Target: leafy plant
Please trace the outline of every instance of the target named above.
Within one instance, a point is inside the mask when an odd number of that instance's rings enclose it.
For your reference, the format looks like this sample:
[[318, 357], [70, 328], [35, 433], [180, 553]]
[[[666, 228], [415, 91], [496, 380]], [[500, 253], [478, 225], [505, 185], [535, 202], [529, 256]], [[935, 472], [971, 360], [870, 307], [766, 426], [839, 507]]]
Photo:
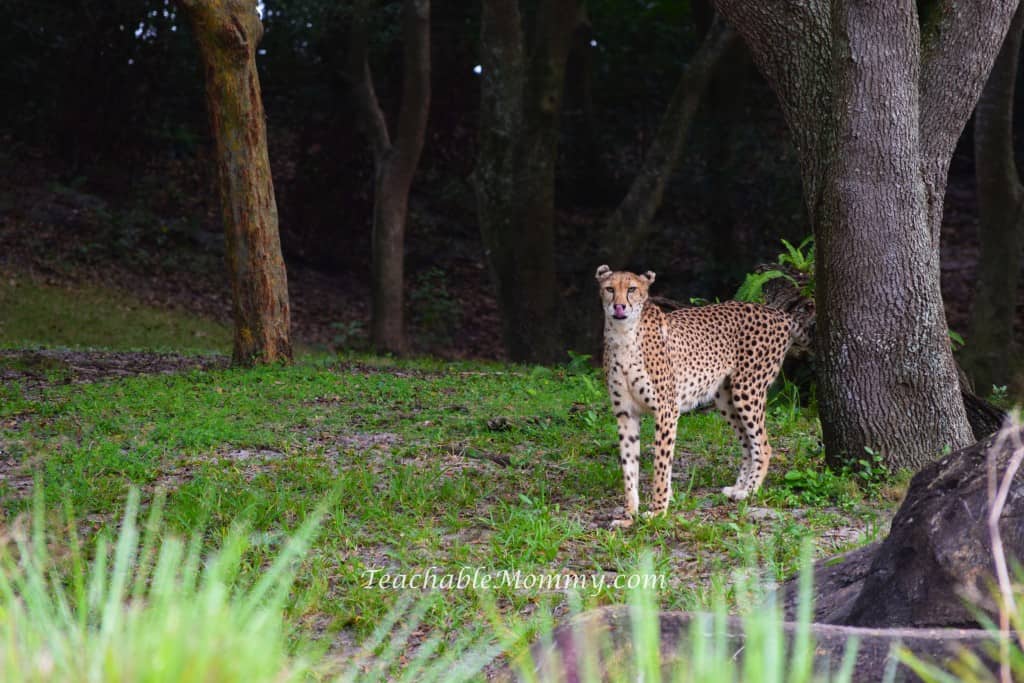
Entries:
[[413, 319], [419, 326], [428, 343], [432, 345], [442, 345], [450, 342], [461, 321], [462, 313], [460, 302], [451, 294], [447, 286], [447, 275], [441, 268], [432, 267], [417, 276], [409, 296], [409, 303]]
[[334, 347], [339, 350], [354, 350], [365, 349], [367, 345], [367, 340], [365, 326], [361, 320], [351, 320], [343, 322], [337, 322], [331, 323], [331, 327], [335, 331], [332, 340]]
[[800, 390], [798, 385], [792, 381], [783, 374], [781, 382], [769, 392], [768, 401], [769, 409], [779, 416], [794, 421], [799, 415], [801, 408]]
[[576, 375], [590, 375], [594, 373], [594, 368], [591, 363], [591, 354], [578, 353], [570, 349], [567, 353], [570, 359], [565, 365], [567, 374], [571, 376]]
[[858, 459], [852, 473], [857, 477], [864, 488], [873, 493], [878, 491], [889, 479], [890, 473], [881, 454], [868, 447], [864, 447], [866, 456]]
[[783, 269], [771, 269], [747, 274], [744, 281], [733, 298], [740, 301], [764, 302], [763, 289], [766, 283], [779, 278], [784, 278], [788, 280], [795, 286], [799, 286], [802, 295], [813, 298], [814, 294], [814, 251], [813, 236], [808, 236], [796, 247], [783, 238], [781, 241], [786, 251], [778, 255], [777, 262], [780, 266], [790, 267], [806, 276], [806, 280], [803, 286]]
[[768, 282], [780, 278], [785, 278], [796, 284], [795, 280], [782, 271], [774, 269], [760, 272], [747, 274], [744, 281], [733, 297], [739, 301], [756, 302], [763, 302], [764, 298], [763, 293], [763, 287]]
[[790, 504], [799, 505], [818, 505], [829, 504], [841, 499], [845, 490], [843, 479], [828, 469], [794, 468], [787, 470], [783, 478], [783, 485], [789, 494], [786, 498]]
[[799, 246], [794, 247], [791, 243], [784, 239], [780, 240], [787, 251], [778, 256], [778, 263], [781, 265], [790, 265], [800, 272], [809, 275], [813, 275], [814, 271], [814, 240], [813, 236], [809, 236], [801, 242]]

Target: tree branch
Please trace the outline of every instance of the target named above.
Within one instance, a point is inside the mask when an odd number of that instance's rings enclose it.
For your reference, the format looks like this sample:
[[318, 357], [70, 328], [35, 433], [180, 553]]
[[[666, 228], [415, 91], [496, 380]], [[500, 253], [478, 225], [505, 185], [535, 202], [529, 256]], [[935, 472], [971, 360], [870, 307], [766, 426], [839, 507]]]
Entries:
[[920, 121], [922, 156], [925, 163], [935, 163], [949, 158], [948, 151], [955, 145], [977, 101], [1006, 34], [1019, 0], [1001, 0], [961, 2], [954, 0], [939, 0], [928, 11], [922, 31], [922, 57], [920, 91]]
[[362, 117], [361, 124], [373, 150], [375, 159], [380, 160], [392, 146], [386, 120], [375, 92], [368, 57], [368, 16], [373, 0], [362, 0], [354, 9], [353, 23], [350, 40], [347, 75], [357, 99]]
[[600, 241], [605, 260], [616, 260], [621, 263], [628, 262], [636, 248], [650, 232], [651, 221], [661, 204], [664, 190], [682, 152], [693, 118], [716, 66], [729, 49], [737, 42], [739, 36], [717, 15], [703, 41], [684, 69], [641, 167], [626, 196], [608, 219]]

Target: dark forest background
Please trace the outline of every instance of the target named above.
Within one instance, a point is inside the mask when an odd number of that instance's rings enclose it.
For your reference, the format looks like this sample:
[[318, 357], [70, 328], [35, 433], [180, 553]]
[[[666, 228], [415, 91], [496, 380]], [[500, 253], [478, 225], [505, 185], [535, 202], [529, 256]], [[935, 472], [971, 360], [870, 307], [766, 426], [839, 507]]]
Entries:
[[[62, 272], [77, 266], [101, 266], [102, 277], [146, 280], [155, 297], [177, 296], [185, 306], [216, 314], [227, 305], [226, 285], [217, 267], [223, 241], [200, 62], [187, 24], [168, 0], [84, 0], [73, 2], [7, 0], [0, 5], [0, 84], [7, 103], [0, 114], [0, 161], [6, 170], [0, 192], [3, 229], [0, 259]], [[266, 3], [258, 56], [282, 244], [289, 268], [296, 330], [314, 343], [359, 344], [368, 320], [373, 161], [344, 69], [352, 18], [349, 3], [288, 0]], [[808, 234], [797, 164], [776, 98], [757, 71], [740, 40], [716, 67], [650, 237], [630, 260], [611, 265], [658, 271], [658, 293], [681, 300], [729, 298], [755, 264], [775, 259], [782, 238], [797, 243]], [[698, 2], [594, 0], [572, 43], [561, 122], [556, 186], [557, 276], [567, 320], [582, 307], [597, 307], [592, 286], [597, 233], [630, 185], [678, 80], [711, 16], [708, 7]], [[493, 285], [488, 277], [471, 180], [477, 153], [479, 103], [479, 2], [445, 2], [432, 7], [432, 102], [423, 153], [412, 188], [406, 242], [406, 296], [412, 350], [456, 355], [503, 356]], [[951, 329], [966, 333], [978, 247], [970, 125], [953, 159], [943, 235], [943, 286]], [[396, 114], [402, 70], [398, 3], [384, 2], [372, 16], [370, 59], [381, 104], [389, 118]], [[592, 315], [567, 326], [562, 347], [595, 353], [599, 331]], [[158, 281], [177, 283], [169, 295]]]

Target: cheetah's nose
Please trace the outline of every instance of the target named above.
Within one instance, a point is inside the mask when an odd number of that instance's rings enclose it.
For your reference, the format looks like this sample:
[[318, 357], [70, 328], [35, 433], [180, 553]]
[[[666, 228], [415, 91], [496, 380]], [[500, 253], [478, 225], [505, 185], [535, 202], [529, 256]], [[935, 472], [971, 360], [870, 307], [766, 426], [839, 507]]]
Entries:
[[613, 317], [619, 319], [624, 319], [626, 316], [625, 311], [626, 307], [625, 304], [619, 304], [615, 303], [617, 304], [613, 304]]

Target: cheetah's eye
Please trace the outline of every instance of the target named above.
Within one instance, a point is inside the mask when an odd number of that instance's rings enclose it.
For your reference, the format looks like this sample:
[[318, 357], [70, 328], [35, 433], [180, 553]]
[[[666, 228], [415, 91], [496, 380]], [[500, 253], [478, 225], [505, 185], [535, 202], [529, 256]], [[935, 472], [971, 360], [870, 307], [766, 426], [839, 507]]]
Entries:
[[627, 293], [635, 293], [637, 289], [635, 286], [630, 286]]
[[605, 291], [609, 293], [614, 293], [614, 288], [610, 286], [605, 288]]

